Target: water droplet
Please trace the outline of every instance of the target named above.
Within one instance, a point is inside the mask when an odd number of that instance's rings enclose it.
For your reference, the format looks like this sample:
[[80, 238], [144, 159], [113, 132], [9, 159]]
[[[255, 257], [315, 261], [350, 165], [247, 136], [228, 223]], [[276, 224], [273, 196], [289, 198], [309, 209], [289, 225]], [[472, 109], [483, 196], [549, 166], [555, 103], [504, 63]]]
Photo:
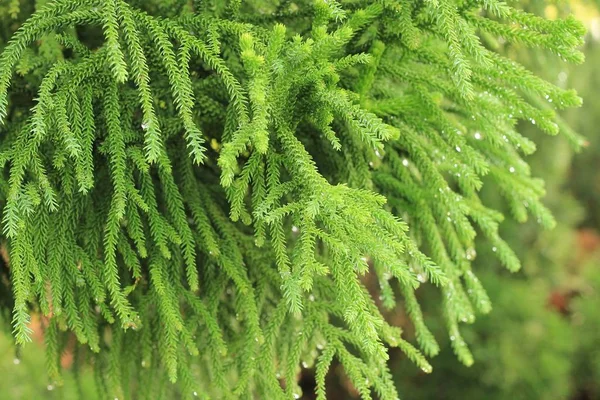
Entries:
[[296, 226], [292, 226], [292, 229], [291, 229], [293, 233], [297, 233], [299, 232], [299, 228]]
[[195, 397], [199, 396], [198, 395], [198, 394], [195, 390], [193, 393], [194, 398]]
[[369, 166], [372, 167], [374, 167], [374, 163], [373, 162], [369, 162]]
[[324, 348], [324, 344], [320, 343], [318, 343], [316, 347], [318, 348], [316, 349], [322, 350]]
[[495, 252], [497, 251], [497, 247], [495, 245], [493, 248], [492, 246], [492, 251]]
[[149, 122], [143, 122], [141, 126], [141, 127], [143, 130], [147, 130], [148, 129], [150, 125]]
[[515, 169], [512, 165], [509, 169], [510, 174], [511, 173], [514, 173], [515, 171]]
[[455, 148], [457, 152], [461, 152], [461, 148], [458, 146], [455, 147]]
[[377, 150], [375, 150], [375, 154], [378, 158], [382, 158], [382, 157], [381, 153]]
[[15, 365], [19, 365], [21, 362], [22, 361], [18, 358], [14, 358], [13, 360], [13, 364]]
[[402, 162], [402, 163], [406, 168], [409, 164], [409, 161], [407, 159], [403, 159]]
[[451, 335], [450, 338], [451, 341], [453, 341], [457, 338], [453, 335]]
[[54, 385], [50, 384], [48, 385], [47, 386], [47, 390], [50, 391], [54, 390]]
[[466, 251], [465, 256], [467, 260], [471, 260], [475, 259], [476, 255], [476, 250], [473, 248], [468, 248]]
[[141, 361], [141, 366], [145, 368], [147, 364], [148, 363], [144, 360]]
[[535, 119], [531, 119], [531, 123], [534, 125], [536, 125], [536, 123]]
[[482, 136], [480, 132], [475, 132], [474, 137], [475, 139], [480, 140], [482, 139]]
[[423, 372], [427, 373], [431, 373], [432, 371], [432, 367], [429, 365], [425, 365], [421, 368]]
[[315, 301], [315, 299], [314, 295], [310, 294], [309, 296], [309, 300], [311, 301]]
[[422, 283], [426, 282], [427, 280], [427, 278], [425, 274], [420, 273], [418, 274], [417, 275], [417, 280]]
[[305, 361], [303, 361], [302, 364], [303, 368], [306, 368], [304, 369], [308, 368], [308, 363]]
[[294, 399], [298, 399], [300, 398], [300, 394], [296, 393], [293, 394]]

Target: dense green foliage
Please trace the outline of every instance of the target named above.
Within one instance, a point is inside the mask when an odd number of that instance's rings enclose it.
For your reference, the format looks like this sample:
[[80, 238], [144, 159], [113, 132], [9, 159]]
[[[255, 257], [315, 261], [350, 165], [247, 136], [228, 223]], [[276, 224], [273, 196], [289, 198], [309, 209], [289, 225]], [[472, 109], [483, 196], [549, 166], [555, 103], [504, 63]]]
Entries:
[[[9, 256], [4, 259], [12, 284], [12, 327], [18, 344], [28, 342], [30, 312], [46, 315], [45, 339], [50, 375], [60, 383], [59, 355], [77, 338], [79, 363], [93, 363], [101, 398], [155, 398], [174, 389], [185, 397], [224, 398], [299, 398], [298, 369], [315, 366], [318, 398], [325, 398], [325, 376], [335, 358], [363, 398], [397, 399], [398, 393], [386, 362], [389, 347], [398, 347], [426, 373], [432, 370], [426, 357], [438, 354], [439, 345], [425, 324], [414, 290], [427, 281], [438, 287], [442, 296], [436, 305], [458, 359], [468, 366], [474, 361], [458, 326], [492, 309], [487, 294], [472, 269], [476, 233], [511, 272], [521, 264], [497, 231], [503, 215], [480, 200], [482, 185], [502, 193], [514, 218], [523, 222], [530, 216], [549, 228], [555, 221], [540, 199], [545, 189], [521, 157], [533, 153], [536, 144], [516, 130], [518, 121], [528, 121], [551, 135], [561, 131], [576, 148], [583, 140], [556, 119], [553, 109], [577, 106], [581, 101], [572, 90], [560, 89], [495, 51], [499, 40], [544, 49], [571, 62], [582, 62], [583, 27], [572, 18], [549, 21], [497, 1], [310, 1], [59, 0], [10, 2], [0, 9], [2, 21], [0, 83], [2, 230]], [[383, 308], [395, 308], [399, 294], [416, 332], [416, 348], [383, 317]], [[377, 279], [376, 290], [366, 283]]]

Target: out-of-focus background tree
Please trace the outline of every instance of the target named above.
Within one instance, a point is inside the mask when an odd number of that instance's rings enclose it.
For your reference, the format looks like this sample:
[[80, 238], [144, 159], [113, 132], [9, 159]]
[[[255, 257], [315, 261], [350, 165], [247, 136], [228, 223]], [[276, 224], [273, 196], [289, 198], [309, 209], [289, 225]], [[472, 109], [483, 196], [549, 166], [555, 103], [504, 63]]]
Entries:
[[[464, 337], [471, 346], [476, 362], [470, 369], [459, 363], [450, 348], [450, 338], [443, 339], [446, 331], [443, 326], [435, 326], [440, 316], [425, 314], [439, 341], [443, 351], [431, 361], [435, 371], [427, 376], [399, 353], [392, 353], [391, 361], [398, 386], [405, 399], [427, 399], [600, 400], [600, 34], [600, 16], [598, 4], [581, 2], [552, 2], [535, 0], [523, 5], [529, 10], [552, 18], [571, 12], [587, 23], [589, 31], [586, 49], [587, 63], [574, 68], [546, 53], [507, 47], [501, 42], [497, 43], [499, 50], [510, 54], [540, 75], [560, 85], [576, 88], [584, 100], [584, 107], [564, 113], [564, 123], [587, 138], [587, 146], [580, 154], [574, 154], [565, 137], [547, 137], [530, 124], [521, 128], [538, 143], [538, 150], [529, 160], [534, 173], [545, 179], [547, 186], [546, 202], [555, 214], [558, 224], [553, 231], [542, 231], [534, 221], [522, 225], [507, 219], [503, 226], [504, 234], [523, 261], [523, 271], [509, 275], [490, 255], [493, 250], [480, 251], [475, 264], [494, 304], [494, 311], [463, 330]], [[93, 373], [83, 370], [80, 386], [67, 373], [61, 386], [48, 382], [45, 371], [42, 337], [21, 351], [14, 348], [10, 332], [1, 332], [0, 340], [0, 399], [96, 399]], [[330, 378], [332, 399], [352, 399], [354, 393], [333, 373]], [[424, 286], [419, 294], [424, 303], [438, 304], [440, 295]], [[484, 189], [487, 201], [494, 202], [498, 194]], [[62, 360], [68, 367], [74, 358], [66, 353]], [[306, 385], [310, 385], [310, 371], [306, 371]], [[398, 314], [399, 323], [407, 320]]]

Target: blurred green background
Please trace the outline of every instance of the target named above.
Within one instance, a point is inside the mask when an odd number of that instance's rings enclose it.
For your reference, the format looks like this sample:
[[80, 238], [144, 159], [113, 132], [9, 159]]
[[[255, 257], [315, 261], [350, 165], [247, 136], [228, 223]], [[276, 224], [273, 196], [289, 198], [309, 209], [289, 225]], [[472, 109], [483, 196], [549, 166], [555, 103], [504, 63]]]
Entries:
[[[470, 345], [476, 361], [470, 368], [460, 364], [452, 352], [445, 328], [439, 324], [440, 318], [433, 311], [440, 300], [436, 291], [424, 287], [418, 290], [429, 324], [440, 341], [443, 352], [432, 360], [433, 374], [426, 375], [398, 352], [393, 352], [390, 361], [402, 398], [412, 400], [431, 399], [600, 400], [600, 14], [595, 3], [531, 1], [521, 3], [530, 11], [553, 18], [572, 12], [585, 22], [589, 29], [585, 50], [587, 59], [585, 64], [573, 67], [546, 53], [504, 46], [499, 50], [512, 56], [546, 79], [564, 87], [575, 87], [584, 100], [584, 107], [563, 113], [564, 123], [587, 138], [588, 146], [576, 155], [563, 137], [547, 137], [528, 123], [520, 128], [538, 143], [538, 151], [528, 159], [535, 174], [545, 179], [548, 193], [545, 200], [556, 216], [559, 225], [552, 231], [544, 231], [533, 221], [523, 225], [507, 219], [503, 226], [503, 234], [523, 261], [523, 270], [512, 275], [503, 269], [482, 243], [474, 265], [495, 306], [492, 313], [463, 328], [465, 338]], [[12, 345], [10, 331], [0, 334], [0, 400], [43, 399], [96, 399], [95, 377], [90, 369], [80, 369], [81, 378], [77, 384], [73, 374], [65, 374], [64, 383], [47, 382], [42, 337], [24, 349], [18, 350]], [[358, 398], [342, 377], [342, 372], [335, 370], [329, 375], [330, 399]], [[483, 195], [488, 203], [497, 202], [497, 194], [490, 188], [484, 187]], [[309, 370], [301, 378], [308, 399], [312, 379]], [[68, 368], [77, 357], [65, 353], [63, 364]], [[407, 320], [401, 315], [396, 315], [399, 323]], [[410, 326], [404, 325], [409, 337]]]

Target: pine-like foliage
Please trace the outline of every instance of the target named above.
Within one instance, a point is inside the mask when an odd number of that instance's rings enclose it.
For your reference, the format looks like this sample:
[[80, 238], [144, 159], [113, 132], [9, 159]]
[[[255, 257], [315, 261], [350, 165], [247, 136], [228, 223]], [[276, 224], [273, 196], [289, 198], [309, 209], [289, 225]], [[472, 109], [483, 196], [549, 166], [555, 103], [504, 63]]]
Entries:
[[[325, 400], [325, 379], [332, 362], [339, 362], [362, 398], [398, 399], [386, 362], [388, 347], [398, 347], [427, 373], [431, 368], [426, 358], [439, 352], [436, 340], [425, 325], [415, 290], [427, 280], [441, 290], [440, 309], [458, 359], [467, 365], [474, 363], [458, 325], [492, 309], [487, 295], [471, 268], [476, 233], [483, 235], [507, 269], [518, 270], [519, 261], [497, 232], [504, 215], [484, 205], [477, 196], [484, 177], [506, 199], [515, 218], [523, 222], [530, 215], [549, 228], [555, 221], [540, 201], [545, 189], [521, 158], [535, 150], [534, 143], [514, 130], [518, 120], [528, 120], [549, 134], [565, 133], [576, 147], [583, 141], [555, 120], [553, 109], [579, 105], [577, 94], [552, 85], [494, 51], [500, 40], [546, 49], [569, 62], [581, 62], [582, 26], [572, 18], [549, 21], [495, 0], [297, 0], [86, 0], [10, 1], [1, 7], [3, 49], [0, 58], [0, 139], [2, 227], [14, 300], [11, 325], [18, 344], [28, 342], [30, 312], [46, 315], [45, 340], [51, 378], [60, 382], [59, 356], [76, 341], [77, 362], [93, 364], [102, 398], [158, 398], [175, 389], [185, 398], [299, 398], [297, 375], [300, 368], [316, 368], [316, 395]], [[417, 345], [410, 344], [382, 315], [382, 309], [396, 307], [400, 296], [416, 331]]]

